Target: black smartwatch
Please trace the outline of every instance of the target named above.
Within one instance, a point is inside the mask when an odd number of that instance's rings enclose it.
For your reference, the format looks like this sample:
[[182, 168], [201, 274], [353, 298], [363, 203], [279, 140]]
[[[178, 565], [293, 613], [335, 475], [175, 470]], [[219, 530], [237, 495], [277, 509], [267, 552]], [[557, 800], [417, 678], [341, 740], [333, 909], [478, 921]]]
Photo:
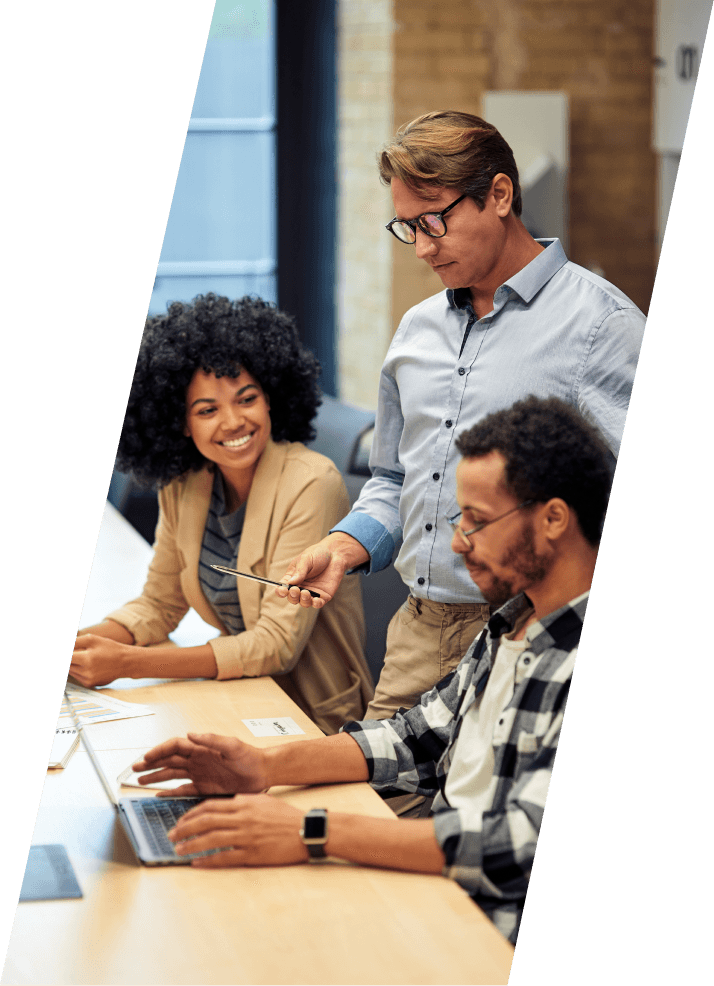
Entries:
[[311, 859], [320, 859], [326, 857], [325, 846], [328, 836], [328, 830], [327, 809], [318, 808], [310, 810], [304, 817], [302, 829], [300, 831], [300, 836], [307, 849]]

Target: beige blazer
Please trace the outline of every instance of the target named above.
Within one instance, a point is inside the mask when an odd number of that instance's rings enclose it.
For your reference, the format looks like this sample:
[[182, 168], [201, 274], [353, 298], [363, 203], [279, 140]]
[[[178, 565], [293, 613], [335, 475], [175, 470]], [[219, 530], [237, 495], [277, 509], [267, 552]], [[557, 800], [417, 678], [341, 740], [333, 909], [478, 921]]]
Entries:
[[[209, 467], [175, 480], [159, 492], [160, 512], [152, 561], [142, 595], [108, 616], [126, 627], [140, 646], [162, 642], [192, 606], [206, 622], [220, 630], [222, 635], [210, 641], [218, 669], [218, 679], [270, 675], [326, 733], [335, 733], [346, 720], [361, 719], [373, 692], [373, 682], [363, 655], [364, 625], [359, 575], [346, 576], [335, 598], [319, 611], [295, 606], [276, 596], [273, 587], [243, 579], [235, 579], [246, 631], [231, 636], [204, 596], [198, 578], [199, 557], [213, 484], [213, 473]], [[269, 442], [258, 464], [249, 495], [237, 561], [239, 570], [277, 580], [284, 574], [290, 560], [308, 546], [320, 540], [350, 509], [342, 477], [330, 460], [299, 443]]]

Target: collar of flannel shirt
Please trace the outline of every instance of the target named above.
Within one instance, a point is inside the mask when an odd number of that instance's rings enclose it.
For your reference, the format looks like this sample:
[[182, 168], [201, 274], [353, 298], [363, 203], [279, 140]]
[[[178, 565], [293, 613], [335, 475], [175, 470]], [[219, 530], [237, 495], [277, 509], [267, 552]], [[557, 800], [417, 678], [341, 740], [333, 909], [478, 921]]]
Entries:
[[[585, 592], [562, 607], [545, 616], [540, 620], [530, 625], [527, 630], [528, 649], [534, 653], [539, 654], [552, 647], [564, 650], [570, 650], [577, 646], [581, 631], [588, 600], [589, 592]], [[493, 614], [487, 624], [491, 638], [497, 638], [511, 631], [519, 618], [532, 604], [525, 593], [520, 593]]]

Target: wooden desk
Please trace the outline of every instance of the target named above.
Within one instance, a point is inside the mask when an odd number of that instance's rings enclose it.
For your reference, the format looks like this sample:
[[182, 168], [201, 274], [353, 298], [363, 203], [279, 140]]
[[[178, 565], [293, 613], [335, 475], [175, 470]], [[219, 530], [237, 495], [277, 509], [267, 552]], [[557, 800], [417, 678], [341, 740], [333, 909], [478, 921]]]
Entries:
[[[3, 984], [174, 984], [507, 983], [513, 948], [455, 883], [443, 878], [370, 869], [337, 862], [286, 867], [201, 871], [186, 867], [147, 868], [138, 864], [84, 750], [78, 749], [65, 770], [48, 772], [32, 843], [64, 843], [84, 894], [84, 899], [21, 903], [18, 907], [2, 979]], [[147, 748], [190, 729], [236, 735], [257, 745], [299, 741], [301, 737], [255, 738], [240, 721], [246, 717], [291, 716], [309, 737], [322, 734], [270, 678], [233, 681], [119, 681], [110, 692], [120, 698], [153, 706], [156, 715], [91, 725], [89, 736], [111, 779]], [[107, 504], [84, 608], [82, 624], [92, 624], [141, 590], [151, 549], [120, 515]], [[305, 810], [318, 807], [392, 818], [392, 813], [366, 783], [289, 789], [273, 792]], [[199, 643], [210, 637], [199, 618]]]

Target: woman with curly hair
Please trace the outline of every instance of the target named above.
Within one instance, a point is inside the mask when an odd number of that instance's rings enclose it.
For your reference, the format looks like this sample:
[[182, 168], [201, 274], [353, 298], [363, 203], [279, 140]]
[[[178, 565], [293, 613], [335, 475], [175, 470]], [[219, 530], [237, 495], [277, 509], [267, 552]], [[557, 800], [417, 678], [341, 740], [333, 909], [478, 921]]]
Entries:
[[[291, 558], [326, 534], [350, 507], [342, 478], [331, 461], [301, 444], [315, 436], [311, 423], [321, 402], [317, 385], [320, 364], [301, 345], [292, 319], [261, 300], [246, 298], [235, 301], [209, 294], [195, 298], [192, 304], [172, 303], [166, 315], [149, 318], [144, 332], [119, 445], [117, 465], [144, 483], [158, 485], [160, 510], [152, 561], [142, 595], [109, 615], [103, 622], [79, 632], [69, 672], [84, 685], [105, 684], [119, 677], [220, 678], [271, 675], [324, 732], [335, 733], [345, 721], [361, 718], [374, 689], [363, 654], [364, 623], [358, 576], [349, 577], [332, 605], [320, 610], [289, 606], [268, 585], [217, 573], [210, 565], [218, 564], [278, 581]], [[166, 639], [191, 606], [222, 634], [202, 646], [178, 648]]]

